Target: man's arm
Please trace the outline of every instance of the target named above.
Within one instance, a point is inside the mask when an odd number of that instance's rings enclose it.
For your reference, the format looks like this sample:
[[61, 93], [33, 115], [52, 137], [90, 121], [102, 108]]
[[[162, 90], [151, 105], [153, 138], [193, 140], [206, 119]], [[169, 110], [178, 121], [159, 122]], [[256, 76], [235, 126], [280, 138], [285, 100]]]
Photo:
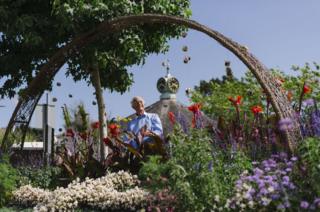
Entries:
[[161, 121], [158, 115], [156, 114], [154, 114], [152, 118], [152, 122], [151, 131], [161, 137], [162, 137], [163, 134], [163, 130]]

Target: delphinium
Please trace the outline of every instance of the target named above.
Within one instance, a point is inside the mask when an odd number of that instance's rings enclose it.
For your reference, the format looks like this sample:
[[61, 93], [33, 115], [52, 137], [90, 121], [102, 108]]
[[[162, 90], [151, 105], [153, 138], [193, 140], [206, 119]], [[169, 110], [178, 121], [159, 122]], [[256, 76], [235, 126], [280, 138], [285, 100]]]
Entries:
[[319, 137], [320, 135], [320, 111], [317, 107], [317, 103], [315, 99], [310, 98], [303, 101], [302, 101], [301, 105], [302, 105], [300, 113], [297, 114], [298, 119], [300, 123], [300, 128], [303, 136], [306, 137], [310, 137], [315, 136]]

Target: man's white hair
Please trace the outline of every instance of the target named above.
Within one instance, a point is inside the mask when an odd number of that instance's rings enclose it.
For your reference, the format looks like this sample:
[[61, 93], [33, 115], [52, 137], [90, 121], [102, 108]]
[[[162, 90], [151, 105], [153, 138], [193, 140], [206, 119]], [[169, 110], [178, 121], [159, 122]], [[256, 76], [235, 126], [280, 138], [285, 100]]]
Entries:
[[142, 102], [144, 106], [145, 101], [144, 100], [141, 96], [136, 96], [132, 98], [131, 103], [132, 108], [134, 103], [135, 102]]

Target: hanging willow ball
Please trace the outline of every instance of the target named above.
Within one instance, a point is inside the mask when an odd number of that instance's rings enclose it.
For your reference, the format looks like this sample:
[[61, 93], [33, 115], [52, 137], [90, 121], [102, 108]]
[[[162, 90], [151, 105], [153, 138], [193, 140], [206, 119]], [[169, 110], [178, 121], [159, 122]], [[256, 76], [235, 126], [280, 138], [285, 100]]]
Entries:
[[187, 35], [187, 32], [182, 32], [182, 36], [184, 39]]
[[53, 97], [52, 100], [52, 102], [57, 102], [57, 98]]
[[187, 46], [183, 46], [182, 49], [182, 51], [187, 52], [188, 51], [188, 47]]
[[92, 105], [96, 105], [97, 103], [94, 101], [92, 101]]
[[58, 132], [62, 132], [62, 128], [57, 129], [60, 131]]
[[251, 90], [247, 90], [247, 94], [248, 96], [252, 96], [253, 95], [253, 91]]
[[72, 94], [69, 94], [68, 97], [71, 98], [73, 97]]
[[61, 86], [61, 83], [59, 82], [56, 83], [57, 86]]
[[191, 57], [189, 56], [185, 56], [183, 61], [184, 63], [188, 63], [191, 59]]
[[191, 88], [187, 88], [185, 91], [186, 95], [189, 96], [191, 92]]

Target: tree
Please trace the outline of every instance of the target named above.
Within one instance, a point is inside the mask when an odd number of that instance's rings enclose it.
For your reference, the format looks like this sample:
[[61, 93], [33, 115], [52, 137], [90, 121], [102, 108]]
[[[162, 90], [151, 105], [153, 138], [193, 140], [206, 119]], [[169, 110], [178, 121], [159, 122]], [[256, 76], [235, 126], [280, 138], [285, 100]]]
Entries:
[[[23, 0], [13, 1], [3, 0], [0, 6], [0, 30], [1, 34], [0, 45], [0, 78], [5, 80], [0, 92], [1, 97], [13, 97], [21, 88], [29, 83], [41, 66], [47, 62], [49, 57], [60, 48], [68, 43], [79, 34], [86, 32], [104, 20], [126, 15], [148, 13], [154, 13], [167, 14], [185, 17], [190, 17], [189, 0], [151, 0], [147, 1], [121, 0], [117, 1], [101, 0], [86, 1], [82, 0], [57, 0], [49, 1], [31, 0], [27, 1]], [[128, 90], [133, 81], [133, 77], [126, 68], [135, 64], [143, 64], [147, 55], [151, 53], [162, 53], [168, 50], [167, 40], [171, 38], [178, 38], [186, 29], [182, 27], [162, 25], [142, 25], [123, 30], [118, 33], [103, 37], [70, 57], [68, 62], [67, 76], [71, 76], [75, 81], [84, 80], [95, 87], [98, 102], [101, 138], [101, 142], [106, 132], [102, 130], [104, 126], [104, 108], [102, 96], [102, 89], [108, 89], [122, 93]], [[50, 90], [52, 82], [47, 86]]]

